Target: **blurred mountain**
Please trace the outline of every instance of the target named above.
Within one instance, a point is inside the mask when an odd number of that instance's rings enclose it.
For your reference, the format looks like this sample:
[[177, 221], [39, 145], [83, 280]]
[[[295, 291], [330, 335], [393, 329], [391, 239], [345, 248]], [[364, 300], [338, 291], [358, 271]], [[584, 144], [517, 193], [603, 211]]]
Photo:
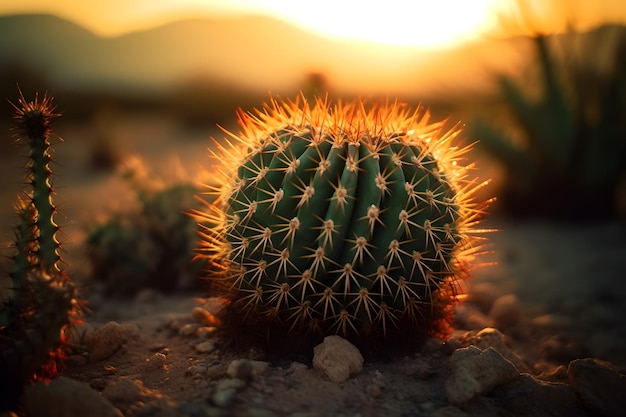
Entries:
[[260, 16], [182, 20], [152, 29], [112, 38], [101, 38], [69, 21], [50, 15], [15, 15], [0, 17], [0, 74], [22, 73], [43, 77], [56, 87], [72, 90], [88, 89], [106, 91], [166, 91], [190, 80], [199, 80], [258, 91], [289, 91], [303, 86], [312, 74], [322, 75], [331, 90], [347, 93], [380, 93], [410, 95], [431, 92], [447, 92], [461, 83], [467, 88], [483, 88], [488, 72], [514, 67], [524, 55], [508, 41], [488, 41], [471, 44], [463, 48], [436, 51], [355, 41], [339, 40], [314, 35], [282, 21]]

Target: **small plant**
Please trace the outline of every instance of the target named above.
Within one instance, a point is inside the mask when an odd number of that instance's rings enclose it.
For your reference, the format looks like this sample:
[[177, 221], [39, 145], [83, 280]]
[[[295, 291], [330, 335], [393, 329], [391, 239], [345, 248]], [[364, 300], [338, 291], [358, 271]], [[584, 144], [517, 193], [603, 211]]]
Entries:
[[20, 218], [20, 223], [16, 230], [13, 269], [10, 275], [11, 284], [8, 297], [0, 301], [0, 388], [1, 394], [0, 409], [12, 408], [18, 401], [23, 385], [31, 381], [52, 376], [56, 373], [58, 361], [63, 358], [65, 335], [68, 328], [78, 315], [78, 304], [75, 297], [75, 287], [61, 267], [57, 234], [59, 228], [53, 219], [56, 209], [52, 201], [50, 140], [52, 123], [59, 115], [55, 113], [52, 98], [46, 95], [40, 100], [38, 96], [29, 103], [20, 93], [14, 116], [17, 141], [26, 142], [30, 149], [29, 172], [27, 179], [32, 189], [17, 198], [16, 210]]
[[107, 293], [118, 295], [133, 295], [143, 288], [153, 288], [163, 291], [190, 289], [198, 284], [198, 276], [201, 270], [201, 261], [193, 259], [197, 243], [197, 231], [195, 222], [187, 213], [200, 205], [194, 196], [200, 191], [195, 185], [183, 181], [168, 184], [149, 174], [140, 159], [133, 159], [127, 163], [123, 171], [123, 176], [134, 191], [139, 205], [139, 209], [115, 213], [103, 222], [96, 223], [88, 229], [87, 250], [94, 278], [104, 283]]
[[615, 217], [618, 213], [618, 191], [626, 185], [626, 32], [623, 27], [606, 26], [585, 34], [570, 32], [557, 39], [538, 34], [533, 37], [539, 74], [540, 98], [530, 98], [530, 83], [526, 79], [525, 90], [518, 82], [506, 77], [499, 78], [503, 98], [521, 135], [518, 141], [513, 141], [500, 125], [478, 120], [472, 134], [480, 139], [481, 147], [502, 162], [506, 175], [505, 186], [502, 192], [502, 202], [506, 211], [516, 215], [550, 217], [548, 218], [589, 220], [600, 217]]
[[446, 333], [449, 308], [457, 293], [457, 280], [465, 276], [467, 260], [476, 248], [476, 222], [484, 205], [473, 200], [473, 192], [482, 185], [469, 178], [470, 165], [463, 165], [463, 156], [467, 149], [454, 145], [458, 129], [444, 130], [444, 122], [428, 124], [428, 115], [420, 109], [413, 111], [398, 102], [366, 109], [361, 101], [332, 105], [318, 98], [311, 107], [303, 96], [296, 102], [273, 101], [260, 112], [239, 114], [242, 134], [229, 134], [234, 141], [220, 146], [214, 153], [221, 179], [209, 192], [216, 197], [198, 217], [203, 225], [201, 250], [225, 274], [213, 278], [230, 302], [221, 315], [225, 326], [237, 327], [246, 336], [258, 335], [272, 345], [287, 345], [304, 337], [338, 334], [353, 340], [383, 341], [400, 337], [413, 342], [426, 335]]

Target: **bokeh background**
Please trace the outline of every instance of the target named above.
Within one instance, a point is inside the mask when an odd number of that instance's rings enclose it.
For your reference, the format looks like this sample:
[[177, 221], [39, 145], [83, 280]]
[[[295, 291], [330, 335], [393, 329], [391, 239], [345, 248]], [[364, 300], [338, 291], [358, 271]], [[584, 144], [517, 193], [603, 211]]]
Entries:
[[[308, 96], [329, 94], [333, 99], [359, 96], [370, 100], [399, 98], [414, 106], [422, 102], [437, 117], [464, 124], [468, 141], [479, 140], [476, 159], [486, 158], [479, 175], [493, 180], [488, 192], [500, 198], [495, 207], [511, 214], [583, 218], [624, 216], [624, 168], [626, 48], [626, 6], [622, 1], [502, 0], [416, 2], [236, 0], [101, 2], [27, 0], [0, 4], [0, 121], [6, 138], [10, 114], [8, 101], [17, 99], [17, 84], [28, 98], [46, 90], [53, 95], [63, 116], [58, 130], [68, 143], [67, 148], [88, 147], [72, 164], [92, 164], [94, 168], [112, 167], [127, 153], [162, 154], [191, 153], [201, 163], [200, 140], [219, 134], [216, 124], [235, 130], [235, 108], [252, 109], [272, 95], [291, 99], [301, 90]], [[11, 140], [2, 140], [2, 153], [8, 163], [15, 158]], [[563, 211], [576, 191], [581, 193], [579, 209]], [[9, 188], [15, 178], [8, 175], [0, 185]], [[545, 209], [533, 204], [538, 198], [547, 201]]]

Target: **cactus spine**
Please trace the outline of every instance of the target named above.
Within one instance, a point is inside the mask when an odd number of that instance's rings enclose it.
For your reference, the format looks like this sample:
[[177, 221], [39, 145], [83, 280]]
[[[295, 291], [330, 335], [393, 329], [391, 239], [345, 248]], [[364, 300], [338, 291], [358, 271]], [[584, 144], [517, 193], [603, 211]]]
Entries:
[[474, 226], [483, 206], [473, 201], [472, 193], [481, 185], [468, 177], [468, 166], [461, 164], [465, 149], [452, 145], [459, 130], [444, 131], [442, 123], [429, 123], [427, 114], [421, 109], [412, 112], [404, 105], [396, 103], [366, 109], [362, 102], [330, 104], [318, 99], [311, 108], [303, 97], [297, 102], [273, 102], [257, 113], [240, 113], [241, 135], [230, 134], [234, 141], [221, 146], [214, 154], [221, 162], [222, 181], [211, 189], [217, 199], [202, 217], [205, 225], [202, 249], [210, 260], [226, 269], [225, 280], [231, 304], [227, 314], [241, 312], [256, 325], [281, 326], [292, 331], [306, 329], [322, 335], [335, 333], [354, 338], [364, 335], [382, 336], [405, 331], [422, 334], [442, 331], [446, 308], [454, 297], [456, 280], [464, 274], [466, 261], [476, 239]]
[[50, 140], [52, 123], [59, 115], [55, 113], [51, 98], [46, 95], [40, 100], [38, 96], [31, 102], [26, 101], [21, 92], [14, 113], [16, 137], [20, 141], [25, 141], [30, 150], [28, 182], [33, 189], [17, 199], [16, 210], [20, 218], [20, 224], [16, 230], [14, 264], [10, 277], [12, 281], [11, 292], [6, 300], [0, 300], [0, 381], [3, 393], [2, 407], [10, 407], [14, 405], [23, 384], [34, 379], [50, 376], [55, 373], [57, 361], [62, 355], [61, 346], [64, 339], [64, 331], [77, 313], [74, 287], [66, 274], [60, 267], [59, 244], [57, 237], [58, 227], [53, 219], [56, 209], [52, 201]]

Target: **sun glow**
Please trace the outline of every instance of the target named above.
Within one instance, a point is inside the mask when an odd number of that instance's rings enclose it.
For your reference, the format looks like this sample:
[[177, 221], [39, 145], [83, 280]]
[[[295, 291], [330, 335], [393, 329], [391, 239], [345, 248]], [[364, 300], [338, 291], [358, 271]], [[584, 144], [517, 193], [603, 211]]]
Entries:
[[343, 39], [363, 40], [384, 44], [417, 46], [422, 47], [445, 47], [475, 38], [492, 27], [497, 21], [496, 0], [345, 0], [231, 0], [227, 2], [218, 0], [189, 0], [182, 2], [171, 0], [138, 0], [131, 2], [124, 0], [110, 0], [106, 2], [86, 2], [79, 0], [61, 0], [53, 2], [46, 0], [24, 0], [17, 2], [7, 2], [0, 6], [0, 13], [52, 13], [83, 25], [98, 34], [107, 37], [156, 26], [182, 18], [198, 18], [217, 15], [228, 16], [257, 14], [278, 18], [322, 36]]
[[305, 6], [300, 2], [285, 0], [257, 0], [276, 16], [322, 35], [348, 39], [363, 40], [386, 44], [426, 47], [446, 47], [477, 38], [497, 24], [496, 0], [444, 0], [430, 1], [416, 0], [412, 1], [400, 0], [371, 1], [347, 0], [318, 0]]

